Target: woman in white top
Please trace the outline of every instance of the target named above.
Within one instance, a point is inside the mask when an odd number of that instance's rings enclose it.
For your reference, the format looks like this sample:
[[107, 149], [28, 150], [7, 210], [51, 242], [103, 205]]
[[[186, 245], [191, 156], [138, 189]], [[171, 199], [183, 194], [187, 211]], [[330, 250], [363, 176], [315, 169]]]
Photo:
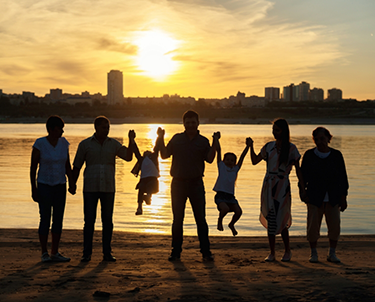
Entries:
[[216, 132], [213, 137], [217, 142], [217, 161], [219, 173], [217, 180], [213, 189], [216, 193], [215, 198], [215, 202], [219, 211], [219, 215], [217, 227], [218, 231], [223, 231], [223, 219], [227, 214], [229, 212], [234, 212], [231, 222], [228, 225], [235, 237], [238, 233], [234, 226], [241, 216], [242, 214], [242, 210], [237, 200], [234, 195], [234, 188], [238, 173], [242, 165], [244, 159], [249, 149], [249, 139], [246, 139], [246, 146], [242, 153], [238, 162], [237, 161], [237, 156], [233, 153], [225, 153], [222, 162], [221, 157], [221, 149], [219, 141], [220, 137], [220, 132]]
[[[42, 262], [51, 262], [49, 261], [63, 262], [70, 261], [70, 258], [64, 257], [58, 252], [58, 248], [62, 231], [62, 224], [66, 199], [66, 175], [71, 179], [71, 168], [68, 149], [69, 145], [68, 141], [62, 137], [64, 124], [63, 120], [58, 116], [50, 116], [46, 123], [48, 135], [37, 139], [34, 144], [31, 157], [30, 176], [33, 200], [39, 204], [40, 220], [38, 233], [42, 251]], [[48, 236], [51, 218], [52, 212], [52, 226], [51, 230], [52, 236], [52, 243], [51, 256], [49, 256], [47, 249]]]

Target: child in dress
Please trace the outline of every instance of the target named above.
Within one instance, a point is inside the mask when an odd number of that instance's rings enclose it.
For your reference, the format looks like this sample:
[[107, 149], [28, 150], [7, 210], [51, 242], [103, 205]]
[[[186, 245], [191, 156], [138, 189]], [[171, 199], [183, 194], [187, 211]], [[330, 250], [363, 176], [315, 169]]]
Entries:
[[159, 151], [156, 145], [155, 146], [153, 152], [149, 151], [145, 151], [142, 157], [137, 145], [134, 140], [133, 150], [134, 154], [138, 160], [136, 164], [133, 168], [131, 172], [137, 177], [140, 172], [140, 180], [134, 189], [138, 189], [138, 207], [135, 213], [137, 215], [143, 215], [143, 210], [142, 205], [144, 200], [145, 204], [150, 206], [151, 202], [152, 194], [158, 193], [159, 187], [158, 177], [160, 177], [159, 171], [158, 160], [158, 153]]
[[219, 141], [220, 137], [220, 132], [216, 132], [213, 139], [217, 139], [217, 161], [219, 174], [213, 190], [217, 192], [215, 196], [215, 202], [219, 211], [219, 215], [217, 227], [218, 231], [223, 231], [223, 219], [228, 212], [234, 212], [232, 219], [228, 226], [231, 230], [234, 237], [238, 234], [238, 233], [234, 226], [241, 216], [242, 214], [242, 210], [237, 200], [234, 195], [234, 188], [238, 173], [242, 165], [244, 159], [249, 149], [249, 140], [246, 138], [246, 146], [241, 155], [237, 164], [237, 156], [233, 153], [226, 153], [222, 162], [221, 157], [221, 149]]

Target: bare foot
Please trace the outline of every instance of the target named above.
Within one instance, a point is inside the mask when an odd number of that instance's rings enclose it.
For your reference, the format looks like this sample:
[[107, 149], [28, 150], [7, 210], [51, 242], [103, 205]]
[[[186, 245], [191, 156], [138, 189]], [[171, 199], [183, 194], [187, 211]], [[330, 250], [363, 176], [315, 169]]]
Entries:
[[137, 208], [137, 210], [135, 214], [136, 215], [142, 215], [143, 213], [143, 212], [142, 208]]
[[286, 251], [284, 255], [281, 260], [281, 261], [286, 262], [290, 261], [292, 256], [292, 252], [290, 251], [287, 252]]
[[218, 221], [217, 225], [217, 229], [220, 231], [223, 231], [224, 229], [222, 223], [222, 219], [219, 218]]
[[227, 226], [231, 229], [233, 236], [236, 236], [238, 233], [235, 228], [234, 225], [230, 224]]
[[275, 255], [274, 254], [270, 254], [263, 260], [267, 262], [271, 262], [275, 261]]

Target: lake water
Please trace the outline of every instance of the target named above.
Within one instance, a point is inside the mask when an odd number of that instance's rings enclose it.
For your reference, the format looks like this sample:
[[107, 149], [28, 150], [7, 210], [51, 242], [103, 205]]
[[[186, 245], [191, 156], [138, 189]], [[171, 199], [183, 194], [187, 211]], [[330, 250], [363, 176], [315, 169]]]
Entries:
[[[45, 124], [0, 124], [0, 228], [37, 228], [39, 220], [38, 205], [32, 201], [29, 177], [30, 156], [33, 144], [36, 138], [46, 135]], [[333, 136], [331, 147], [338, 149], [344, 154], [350, 186], [348, 200], [349, 207], [342, 215], [342, 234], [375, 234], [375, 187], [373, 183], [375, 176], [375, 125], [327, 125]], [[152, 205], [144, 207], [144, 215], [135, 216], [137, 191], [135, 189], [138, 179], [130, 173], [136, 159], [129, 163], [117, 158], [116, 177], [116, 194], [114, 216], [114, 230], [170, 234], [172, 217], [170, 201], [170, 159], [160, 161], [160, 192], [152, 197]], [[240, 236], [266, 236], [266, 231], [259, 222], [260, 192], [265, 170], [265, 161], [253, 167], [249, 155], [247, 155], [238, 177], [235, 194], [243, 210], [243, 215], [236, 225]], [[222, 136], [221, 140], [222, 152], [235, 152], [239, 157], [245, 145], [245, 137], [252, 136], [257, 153], [266, 142], [273, 140], [270, 125], [232, 125], [210, 124], [200, 126], [201, 135], [211, 138], [214, 131], [221, 131]], [[183, 132], [183, 126], [179, 124], [125, 124], [121, 125], [111, 125], [110, 136], [128, 145], [127, 133], [129, 129], [135, 129], [137, 136], [136, 140], [141, 152], [152, 149], [156, 136], [156, 129], [160, 126], [166, 129], [166, 143], [174, 133]], [[211, 235], [232, 235], [226, 226], [224, 233], [216, 230], [218, 212], [215, 205], [213, 188], [217, 175], [216, 158], [214, 163], [206, 165], [205, 176], [207, 219]], [[68, 193], [64, 222], [64, 229], [83, 229], [82, 170], [78, 183], [77, 195], [73, 196]], [[290, 176], [292, 191], [292, 211], [293, 223], [290, 229], [291, 235], [305, 235], [306, 219], [306, 205], [299, 200], [296, 173], [293, 169]], [[92, 124], [66, 124], [64, 135], [70, 143], [70, 155], [72, 162], [78, 145], [83, 138], [93, 135], [94, 129]], [[290, 125], [292, 142], [297, 145], [301, 155], [308, 149], [314, 146], [311, 137], [311, 133], [315, 126], [309, 125]], [[189, 202], [188, 201], [185, 216], [184, 233], [188, 235], [196, 235], [196, 227]], [[96, 228], [101, 229], [100, 215], [98, 215]], [[229, 223], [230, 215], [224, 219], [224, 227]], [[322, 235], [326, 233], [325, 221], [322, 225]]]

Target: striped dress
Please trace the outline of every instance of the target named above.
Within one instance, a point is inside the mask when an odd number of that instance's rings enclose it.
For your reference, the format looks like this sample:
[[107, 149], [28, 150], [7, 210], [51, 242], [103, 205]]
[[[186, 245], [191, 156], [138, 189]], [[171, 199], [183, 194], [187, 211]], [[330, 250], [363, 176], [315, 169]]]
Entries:
[[295, 145], [290, 142], [290, 148], [288, 161], [287, 165], [283, 164], [279, 166], [279, 154], [276, 145], [275, 141], [266, 144], [261, 150], [261, 156], [267, 163], [267, 171], [263, 183], [261, 195], [261, 206], [260, 221], [264, 227], [268, 229], [268, 235], [279, 235], [284, 228], [288, 228], [292, 225], [291, 210], [291, 195], [289, 177], [290, 172], [293, 166], [301, 157]]

